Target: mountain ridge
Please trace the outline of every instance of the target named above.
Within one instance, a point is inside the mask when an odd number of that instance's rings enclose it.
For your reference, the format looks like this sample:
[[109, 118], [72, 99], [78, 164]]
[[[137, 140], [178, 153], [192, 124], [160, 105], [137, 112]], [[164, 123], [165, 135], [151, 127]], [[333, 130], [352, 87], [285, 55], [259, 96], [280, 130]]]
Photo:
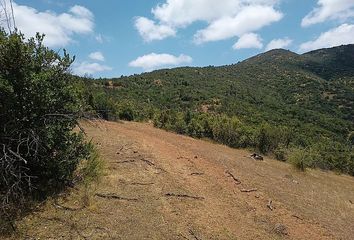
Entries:
[[249, 147], [258, 149], [262, 152], [283, 152], [284, 147], [288, 153], [293, 147], [307, 150], [309, 166], [342, 171], [354, 175], [354, 156], [352, 147], [354, 136], [354, 56], [354, 44], [328, 49], [323, 49], [300, 55], [287, 50], [274, 50], [258, 55], [236, 64], [214, 67], [185, 67], [157, 70], [152, 72], [110, 79], [88, 80], [89, 84], [88, 95], [94, 109], [105, 118], [110, 120], [119, 119], [145, 121], [153, 121], [155, 126], [195, 137], [206, 137], [233, 147]]

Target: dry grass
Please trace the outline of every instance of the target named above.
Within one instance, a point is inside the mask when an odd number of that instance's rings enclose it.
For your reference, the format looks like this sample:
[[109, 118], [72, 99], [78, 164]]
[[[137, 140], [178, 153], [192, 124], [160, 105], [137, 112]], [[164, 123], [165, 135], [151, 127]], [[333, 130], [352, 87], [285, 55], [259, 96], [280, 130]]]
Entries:
[[[177, 239], [354, 239], [354, 178], [309, 169], [304, 173], [295, 171], [290, 165], [270, 159], [260, 162], [248, 158], [248, 152], [169, 133], [141, 123], [120, 123], [100, 122], [96, 125], [84, 124], [86, 130], [101, 152], [106, 165], [106, 174], [99, 185], [89, 193], [91, 203], [86, 205], [83, 196], [87, 195], [83, 188], [73, 189], [67, 194], [56, 200], [51, 200], [38, 207], [38, 211], [25, 218], [19, 225], [20, 233], [12, 239]], [[242, 189], [258, 189], [250, 192], [241, 192]]]

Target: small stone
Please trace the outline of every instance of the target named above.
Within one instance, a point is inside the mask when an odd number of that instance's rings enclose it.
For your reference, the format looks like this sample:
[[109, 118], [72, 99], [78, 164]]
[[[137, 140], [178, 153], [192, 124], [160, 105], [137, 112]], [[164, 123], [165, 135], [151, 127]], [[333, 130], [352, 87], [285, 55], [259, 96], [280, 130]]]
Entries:
[[279, 235], [288, 235], [287, 228], [285, 225], [279, 223], [277, 224], [276, 224], [273, 230], [273, 232]]

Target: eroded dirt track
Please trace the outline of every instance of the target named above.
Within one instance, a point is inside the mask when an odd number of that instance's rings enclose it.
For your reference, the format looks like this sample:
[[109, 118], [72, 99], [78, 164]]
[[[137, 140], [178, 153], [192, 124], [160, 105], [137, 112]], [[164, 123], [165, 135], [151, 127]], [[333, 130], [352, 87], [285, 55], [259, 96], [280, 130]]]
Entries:
[[106, 164], [106, 174], [94, 193], [89, 207], [81, 208], [80, 191], [73, 190], [70, 195], [60, 200], [59, 205], [48, 202], [41, 210], [27, 217], [19, 226], [26, 239], [254, 239], [354, 239], [354, 178], [311, 170], [304, 173], [297, 172], [288, 165], [274, 160], [256, 161], [248, 157], [249, 152], [186, 137], [156, 129], [147, 124], [135, 123], [94, 122], [82, 124], [89, 135], [97, 145]]

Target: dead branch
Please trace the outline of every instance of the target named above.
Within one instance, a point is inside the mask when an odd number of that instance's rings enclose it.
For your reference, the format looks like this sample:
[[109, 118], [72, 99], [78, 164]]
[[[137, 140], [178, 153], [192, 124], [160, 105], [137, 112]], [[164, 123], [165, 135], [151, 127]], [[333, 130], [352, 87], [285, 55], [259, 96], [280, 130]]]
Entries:
[[234, 181], [237, 185], [241, 184], [241, 181], [232, 174], [231, 172], [227, 171], [226, 170], [226, 174], [234, 180]]
[[118, 152], [122, 152], [124, 148], [128, 146], [130, 144], [125, 144], [127, 145], [122, 145], [120, 149], [119, 148]]
[[156, 165], [152, 162], [146, 159], [142, 158], [140, 160], [144, 162], [148, 165], [150, 166], [154, 166]]
[[194, 172], [189, 175], [195, 176], [199, 176], [204, 175], [204, 173], [198, 172]]
[[272, 212], [274, 209], [272, 205], [272, 200], [270, 199], [267, 205], [267, 206]]
[[60, 204], [59, 204], [57, 199], [56, 198], [53, 204], [55, 208], [56, 206], [56, 208], [68, 211], [78, 211], [84, 209], [84, 206], [77, 208], [73, 208], [64, 206]]
[[294, 214], [294, 215], [291, 216], [295, 218], [301, 220], [302, 220], [304, 219], [300, 217]]
[[137, 201], [139, 200], [135, 198], [131, 198], [123, 197], [110, 193], [106, 194], [101, 193], [97, 193], [94, 195], [101, 198], [112, 199], [118, 200], [129, 201]]
[[258, 189], [257, 188], [254, 188], [250, 189], [242, 189], [239, 191], [247, 193], [258, 191]]
[[188, 239], [190, 238], [188, 238], [182, 234], [179, 234], [179, 236], [180, 236], [184, 239], [190, 240]]
[[132, 182], [134, 183], [130, 183], [130, 185], [137, 185], [144, 186], [153, 185], [156, 183], [146, 183]]
[[196, 240], [200, 240], [202, 239], [198, 237], [195, 232], [191, 229], [189, 229], [189, 232], [192, 237]]
[[130, 163], [137, 162], [134, 160], [123, 160], [125, 161], [113, 162], [111, 163], [119, 164]]
[[166, 193], [165, 196], [168, 197], [184, 198], [188, 198], [198, 200], [203, 200], [206, 198], [197, 196], [192, 196], [185, 194], [180, 194], [170, 193]]

